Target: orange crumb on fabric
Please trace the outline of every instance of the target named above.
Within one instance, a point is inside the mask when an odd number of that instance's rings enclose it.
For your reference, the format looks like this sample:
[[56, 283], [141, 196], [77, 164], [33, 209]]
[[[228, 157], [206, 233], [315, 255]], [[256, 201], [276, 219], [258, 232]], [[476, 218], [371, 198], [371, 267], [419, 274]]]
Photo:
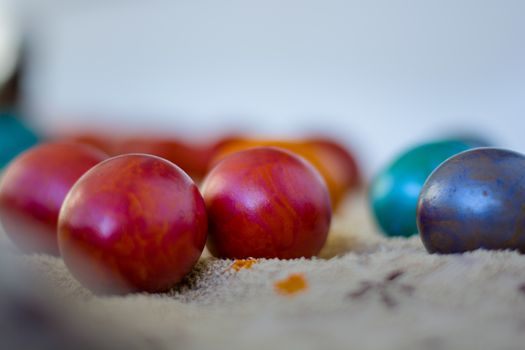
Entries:
[[254, 264], [258, 262], [256, 261], [258, 260], [251, 258], [247, 259], [237, 259], [232, 263], [231, 268], [236, 271], [240, 271], [242, 269], [251, 269]]
[[308, 283], [306, 278], [303, 274], [297, 273], [299, 274], [290, 274], [287, 278], [274, 282], [274, 286], [277, 292], [283, 295], [294, 295], [300, 292], [304, 291], [308, 289]]

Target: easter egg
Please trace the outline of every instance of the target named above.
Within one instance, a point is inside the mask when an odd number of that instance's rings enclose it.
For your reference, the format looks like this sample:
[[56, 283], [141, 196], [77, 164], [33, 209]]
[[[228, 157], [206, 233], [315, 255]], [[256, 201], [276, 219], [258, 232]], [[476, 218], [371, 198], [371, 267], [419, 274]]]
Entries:
[[208, 166], [212, 153], [211, 146], [205, 143], [189, 142], [173, 138], [160, 138], [156, 137], [142, 138], [137, 137], [135, 138], [125, 138], [116, 143], [114, 149], [114, 154], [118, 155], [130, 153], [143, 153], [158, 156], [168, 160], [172, 162], [181, 168], [196, 181], [202, 179], [208, 170]]
[[261, 139], [235, 139], [230, 142], [225, 143], [217, 149], [214, 159], [214, 164], [226, 156], [239, 151], [257, 147], [278, 147], [294, 153], [302, 157], [312, 164], [320, 173], [327, 185], [331, 199], [333, 208], [336, 209], [350, 188], [357, 186], [359, 176], [355, 162], [351, 156], [337, 145], [324, 139], [308, 140], [283, 140]]
[[281, 149], [269, 147], [260, 147], [234, 153], [225, 158], [214, 167], [205, 179], [203, 186], [203, 195], [207, 207], [209, 222], [209, 231], [208, 248], [214, 256], [228, 258], [277, 258], [288, 259], [313, 256], [319, 253], [326, 240], [331, 220], [331, 207], [329, 194], [323, 179], [313, 166], [295, 154]]
[[9, 164], [0, 182], [0, 222], [9, 238], [23, 251], [29, 253], [41, 253], [58, 254], [57, 233], [56, 235], [58, 217], [61, 206], [68, 192], [74, 184], [84, 173], [107, 157], [102, 151], [92, 147], [75, 143], [53, 142], [38, 145], [21, 154]]
[[189, 176], [173, 163], [155, 156], [142, 154], [129, 154], [111, 158], [99, 164], [84, 175], [70, 191], [61, 209], [58, 226], [58, 238], [60, 251], [66, 266], [75, 278], [88, 288], [98, 293], [159, 292], [166, 291], [180, 281], [192, 268], [199, 258], [204, 248], [207, 235], [207, 216], [203, 199], [198, 189]]
[[70, 142], [74, 142], [78, 143], [85, 144], [95, 147], [105, 152], [110, 156], [116, 155], [115, 150], [116, 138], [100, 133], [95, 133], [93, 132], [89, 133], [80, 133], [69, 135], [64, 135], [58, 139]]
[[0, 169], [9, 163], [14, 158], [22, 152], [38, 143], [39, 137], [23, 123], [11, 113], [5, 112], [0, 112]]
[[342, 181], [346, 184], [347, 188], [357, 188], [361, 183], [361, 177], [360, 170], [355, 157], [349, 149], [330, 137], [320, 137], [316, 138], [309, 138], [308, 142], [317, 148], [331, 154], [335, 158], [337, 159], [337, 164], [345, 169], [341, 173], [345, 175], [345, 179]]
[[417, 223], [421, 238], [427, 250], [432, 253], [458, 253], [479, 249], [511, 249], [525, 252], [525, 156], [512, 151], [494, 148], [479, 148], [460, 153], [447, 160], [432, 173], [424, 185], [419, 198], [417, 208]]
[[388, 236], [409, 236], [417, 234], [416, 215], [417, 200], [424, 183], [433, 170], [449, 157], [479, 145], [461, 140], [444, 140], [423, 144], [407, 150], [395, 159], [374, 177], [369, 189], [369, 201], [376, 221], [384, 234]]

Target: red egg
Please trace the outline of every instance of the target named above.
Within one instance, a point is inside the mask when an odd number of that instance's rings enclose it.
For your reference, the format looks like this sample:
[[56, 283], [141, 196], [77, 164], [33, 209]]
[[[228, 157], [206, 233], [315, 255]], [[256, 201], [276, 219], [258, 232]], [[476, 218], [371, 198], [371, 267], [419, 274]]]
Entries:
[[302, 157], [314, 166], [323, 178], [326, 183], [331, 198], [332, 209], [336, 210], [349, 190], [357, 186], [358, 179], [357, 168], [353, 159], [342, 147], [327, 139], [316, 139], [312, 140], [308, 139], [301, 140], [283, 139], [270, 139], [232, 138], [221, 143], [215, 148], [215, 152], [210, 163], [212, 166], [228, 155], [239, 151], [257, 147], [277, 147], [294, 153]]
[[261, 147], [239, 152], [226, 157], [213, 168], [205, 180], [203, 187], [203, 194], [208, 211], [209, 227], [208, 247], [211, 253], [217, 257], [236, 258], [280, 258], [287, 259], [303, 257], [311, 257], [319, 253], [326, 240], [331, 220], [331, 207], [329, 193], [321, 176], [313, 166], [302, 158], [286, 150], [270, 147]]
[[325, 152], [335, 159], [334, 160], [338, 167], [341, 167], [341, 172], [343, 175], [344, 182], [349, 189], [357, 188], [361, 183], [361, 176], [357, 162], [353, 154], [348, 149], [338, 142], [328, 137], [319, 137], [315, 138], [312, 138], [307, 141], [321, 152]]
[[161, 138], [152, 137], [150, 138], [126, 138], [115, 144], [114, 150], [114, 154], [139, 153], [149, 154], [161, 157], [174, 163], [181, 168], [195, 180], [201, 180], [207, 171], [209, 159], [212, 155], [211, 146], [205, 144], [191, 143], [180, 140], [181, 139]]
[[182, 279], [192, 268], [199, 258], [205, 245], [207, 233], [207, 217], [203, 198], [189, 176], [171, 162], [155, 156], [140, 154], [130, 154], [111, 158], [95, 167], [79, 180], [67, 197], [60, 213], [58, 229], [58, 239], [61, 253], [68, 270], [87, 288], [99, 293], [121, 293], [138, 291], [155, 292], [166, 291]]
[[13, 160], [8, 166], [5, 173], [0, 182], [0, 221], [8, 237], [23, 251], [29, 253], [41, 253], [58, 254], [57, 233], [57, 222], [60, 209], [66, 195], [73, 185], [84, 173], [107, 157], [103, 152], [90, 146], [72, 143], [54, 142], [39, 145], [32, 148]]
[[111, 156], [115, 155], [115, 146], [116, 142], [115, 138], [110, 136], [106, 134], [98, 133], [76, 133], [78, 134], [66, 135], [62, 136], [61, 139], [66, 141], [84, 144], [90, 145], [95, 147], [105, 152]]

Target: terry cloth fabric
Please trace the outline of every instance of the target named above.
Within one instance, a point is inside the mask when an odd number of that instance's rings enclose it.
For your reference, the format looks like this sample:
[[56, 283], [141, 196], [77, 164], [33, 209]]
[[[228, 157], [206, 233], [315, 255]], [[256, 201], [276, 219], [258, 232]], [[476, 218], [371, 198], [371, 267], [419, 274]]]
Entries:
[[74, 305], [80, 317], [118, 328], [126, 334], [126, 339], [145, 348], [162, 349], [391, 349], [407, 350], [472, 349], [525, 349], [525, 256], [509, 251], [478, 251], [455, 255], [429, 255], [417, 236], [407, 239], [387, 239], [379, 234], [371, 221], [364, 195], [358, 194], [349, 199], [334, 219], [330, 237], [320, 257], [315, 259], [238, 261], [216, 259], [205, 253], [197, 266], [181, 284], [167, 294], [137, 294], [125, 296], [97, 297], [81, 286], [68, 272], [61, 259], [42, 255], [17, 257], [47, 281], [64, 305]]

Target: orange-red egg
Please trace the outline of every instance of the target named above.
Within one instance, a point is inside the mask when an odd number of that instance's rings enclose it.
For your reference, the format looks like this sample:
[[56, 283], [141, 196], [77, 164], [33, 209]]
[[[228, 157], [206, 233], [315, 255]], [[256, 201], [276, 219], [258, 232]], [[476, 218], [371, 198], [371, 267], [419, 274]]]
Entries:
[[329, 153], [335, 160], [338, 166], [342, 168], [340, 172], [344, 174], [344, 178], [342, 181], [351, 189], [359, 187], [361, 184], [361, 173], [356, 159], [353, 153], [339, 142], [329, 137], [319, 137], [315, 138], [309, 138], [308, 142], [321, 151]]

